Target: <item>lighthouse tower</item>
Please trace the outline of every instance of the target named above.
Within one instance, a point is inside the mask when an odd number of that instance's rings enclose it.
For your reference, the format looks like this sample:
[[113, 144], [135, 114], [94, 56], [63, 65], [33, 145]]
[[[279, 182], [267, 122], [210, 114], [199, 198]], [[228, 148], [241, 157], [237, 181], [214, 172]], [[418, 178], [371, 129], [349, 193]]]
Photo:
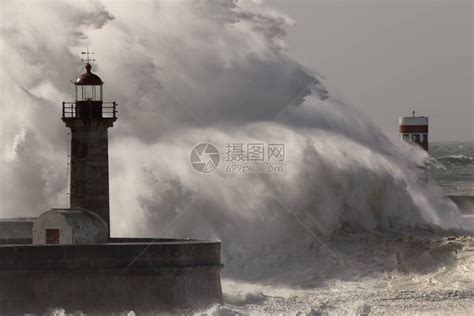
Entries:
[[207, 309], [222, 302], [221, 274], [221, 242], [182, 239], [110, 237], [109, 202], [108, 131], [117, 119], [116, 102], [103, 102], [103, 80], [92, 72], [91, 60], [87, 57], [84, 72], [74, 81], [75, 101], [62, 103], [62, 119], [71, 132], [70, 175], [70, 208], [51, 208], [34, 218], [0, 220], [0, 315], [47, 314], [50, 309], [60, 306], [67, 311], [81, 311], [89, 315], [118, 314], [123, 313], [124, 308], [132, 309], [139, 315], [159, 310], [187, 310], [191, 308]]
[[415, 111], [413, 111], [412, 116], [404, 117], [399, 117], [399, 128], [400, 138], [405, 141], [410, 143], [414, 143], [420, 146], [425, 150], [428, 151], [428, 117], [422, 116], [415, 116]]
[[108, 235], [110, 238], [109, 191], [108, 140], [108, 129], [112, 127], [117, 118], [116, 102], [103, 102], [103, 82], [100, 77], [93, 73], [88, 51], [85, 70], [73, 83], [75, 87], [75, 102], [63, 102], [62, 113], [62, 119], [71, 132], [70, 155], [70, 209], [81, 208], [99, 215], [107, 225]]

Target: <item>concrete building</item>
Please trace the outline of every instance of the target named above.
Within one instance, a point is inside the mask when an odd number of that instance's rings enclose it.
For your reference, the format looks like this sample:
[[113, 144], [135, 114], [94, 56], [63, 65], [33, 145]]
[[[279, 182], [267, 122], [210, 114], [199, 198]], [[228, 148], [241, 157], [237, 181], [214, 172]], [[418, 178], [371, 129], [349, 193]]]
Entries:
[[422, 116], [415, 116], [415, 111], [413, 111], [412, 116], [399, 118], [399, 128], [400, 138], [405, 141], [411, 143], [416, 144], [420, 146], [428, 152], [428, 130], [429, 122], [428, 117]]
[[78, 208], [79, 209], [53, 209], [40, 215], [34, 222], [32, 230], [32, 240], [33, 244], [83, 244], [104, 243], [108, 242], [108, 228], [106, 222], [98, 215], [87, 210]]

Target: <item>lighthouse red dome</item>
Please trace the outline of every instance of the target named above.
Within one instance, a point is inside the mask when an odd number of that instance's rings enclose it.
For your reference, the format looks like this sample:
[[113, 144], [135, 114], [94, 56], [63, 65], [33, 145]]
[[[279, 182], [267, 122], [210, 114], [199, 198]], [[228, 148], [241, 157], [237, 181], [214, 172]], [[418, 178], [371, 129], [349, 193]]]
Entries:
[[100, 77], [95, 74], [94, 75], [91, 71], [91, 66], [88, 62], [85, 67], [87, 72], [82, 74], [75, 80], [74, 84], [77, 85], [100, 85], [104, 84]]

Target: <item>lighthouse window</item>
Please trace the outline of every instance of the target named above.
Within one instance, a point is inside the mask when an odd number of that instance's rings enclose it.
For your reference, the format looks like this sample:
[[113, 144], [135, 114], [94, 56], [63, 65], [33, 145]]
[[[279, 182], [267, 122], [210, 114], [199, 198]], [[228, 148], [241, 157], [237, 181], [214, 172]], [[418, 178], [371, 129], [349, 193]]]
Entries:
[[84, 85], [83, 88], [83, 96], [84, 100], [88, 100], [97, 101], [101, 100], [100, 86], [90, 85], [92, 86], [86, 85]]
[[94, 86], [83, 86], [83, 95], [85, 100], [91, 100], [95, 99], [95, 91]]
[[101, 101], [102, 99], [102, 86], [98, 85], [77, 85], [76, 88], [76, 101], [85, 101], [89, 100], [94, 101]]

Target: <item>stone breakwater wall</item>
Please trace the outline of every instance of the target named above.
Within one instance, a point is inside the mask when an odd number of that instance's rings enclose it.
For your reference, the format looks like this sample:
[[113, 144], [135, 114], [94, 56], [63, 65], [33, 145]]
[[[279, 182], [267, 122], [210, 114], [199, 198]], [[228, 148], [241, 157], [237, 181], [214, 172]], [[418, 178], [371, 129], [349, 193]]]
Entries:
[[70, 312], [79, 311], [97, 313], [129, 311], [146, 312], [205, 307], [222, 302], [220, 272], [223, 266], [221, 262], [221, 243], [189, 240], [167, 240], [116, 238], [109, 243], [84, 245], [0, 245], [0, 314], [7, 315], [43, 312], [50, 308], [60, 307]]

